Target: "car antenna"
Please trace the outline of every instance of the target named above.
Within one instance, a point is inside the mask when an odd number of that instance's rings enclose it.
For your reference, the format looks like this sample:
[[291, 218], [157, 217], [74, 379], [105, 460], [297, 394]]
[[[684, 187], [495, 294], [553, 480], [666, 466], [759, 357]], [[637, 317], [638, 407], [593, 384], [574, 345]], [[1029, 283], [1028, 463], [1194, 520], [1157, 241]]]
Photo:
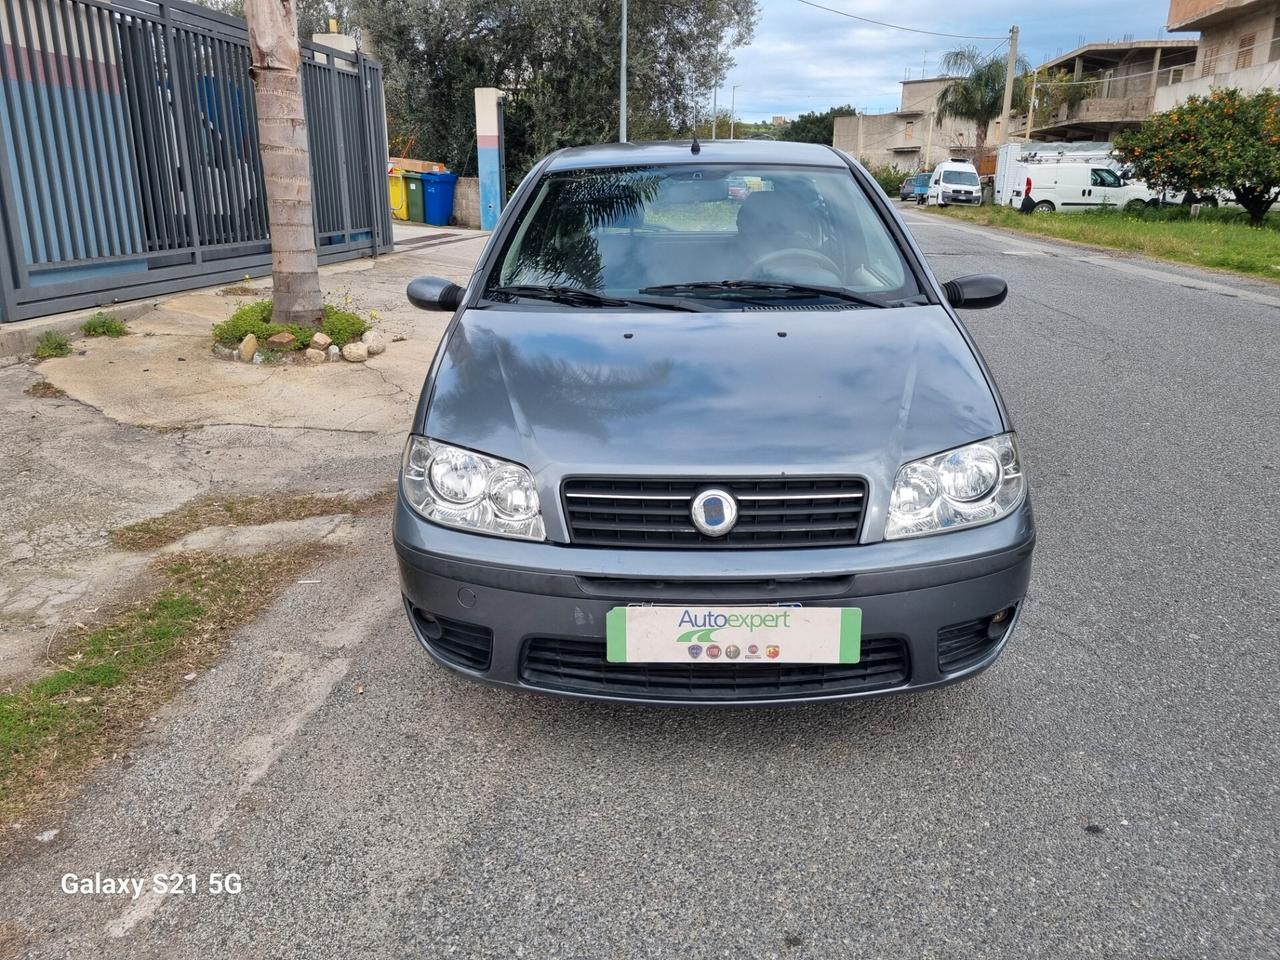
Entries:
[[693, 135], [690, 149], [692, 154], [696, 155], [700, 153], [701, 147], [695, 131]]

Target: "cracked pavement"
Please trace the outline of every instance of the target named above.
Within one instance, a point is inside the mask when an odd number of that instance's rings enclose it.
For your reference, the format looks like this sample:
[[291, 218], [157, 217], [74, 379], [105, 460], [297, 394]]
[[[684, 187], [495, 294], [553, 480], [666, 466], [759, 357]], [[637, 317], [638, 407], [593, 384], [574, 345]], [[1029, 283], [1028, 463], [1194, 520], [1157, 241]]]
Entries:
[[[220, 361], [211, 355], [210, 326], [247, 299], [205, 290], [178, 294], [131, 322], [129, 337], [77, 340], [71, 357], [39, 363], [12, 363], [0, 369], [0, 448], [5, 452], [0, 487], [8, 522], [0, 528], [0, 688], [38, 668], [50, 646], [78, 622], [88, 622], [143, 570], [147, 557], [110, 548], [110, 530], [164, 512], [207, 492], [262, 493], [287, 489], [328, 491], [381, 488], [391, 483], [426, 368], [449, 315], [415, 310], [403, 299], [410, 278], [431, 271], [465, 282], [485, 237], [480, 234], [464, 241], [325, 268], [321, 282], [328, 301], [378, 313], [378, 327], [391, 342], [387, 352], [365, 364], [253, 366]], [[65, 398], [36, 398], [24, 392], [42, 378], [66, 391]]]
[[[191, 685], [126, 755], [100, 768], [50, 837], [29, 829], [0, 871], [0, 918], [9, 918], [25, 958], [344, 957], [593, 958], [1121, 958], [1207, 960], [1280, 958], [1280, 826], [1278, 641], [1280, 288], [1049, 242], [1036, 242], [908, 212], [912, 228], [943, 277], [997, 271], [1011, 282], [1006, 304], [965, 316], [1001, 385], [1019, 430], [1041, 528], [1034, 575], [1022, 621], [1004, 657], [981, 678], [925, 695], [774, 710], [659, 710], [556, 701], [475, 686], [433, 665], [415, 647], [402, 613], [385, 517], [359, 518], [348, 549], [295, 586], [238, 637], [219, 666]], [[140, 514], [147, 496], [178, 500], [214, 476], [271, 484], [309, 469], [329, 482], [367, 485], [393, 471], [398, 439], [345, 440], [302, 429], [192, 427], [176, 454], [170, 434], [124, 429], [80, 407], [60, 412], [72, 436], [45, 429], [64, 456], [85, 436], [94, 464], [137, 490], [105, 513]], [[61, 893], [63, 873], [145, 877], [159, 871], [240, 873], [240, 894], [125, 897]], [[55, 513], [83, 501], [52, 489]], [[30, 372], [0, 370], [0, 390]], [[328, 583], [349, 584], [346, 597], [325, 592]]]

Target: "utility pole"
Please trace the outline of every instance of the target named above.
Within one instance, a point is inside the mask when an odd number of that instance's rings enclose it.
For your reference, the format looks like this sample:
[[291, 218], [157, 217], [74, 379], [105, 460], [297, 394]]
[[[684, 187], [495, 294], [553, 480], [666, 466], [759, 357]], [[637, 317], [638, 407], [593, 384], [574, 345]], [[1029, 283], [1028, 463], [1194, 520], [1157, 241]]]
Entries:
[[730, 133], [730, 140], [733, 140], [735, 136], [736, 118], [736, 89], [743, 84], [734, 84], [731, 89], [731, 110]]
[[717, 103], [718, 87], [713, 89], [712, 115], [711, 126], [711, 140], [717, 140]]
[[863, 148], [863, 127], [864, 111], [860, 109], [857, 114], [857, 138], [856, 155], [855, 159], [860, 163], [865, 162], [862, 154]]
[[[1027, 123], [1024, 138], [1026, 141], [1030, 141], [1034, 126], [1038, 75], [1038, 66], [1033, 72], [1032, 81], [1028, 105]], [[1157, 48], [1156, 55], [1158, 59], [1159, 53], [1159, 48]]]
[[627, 48], [628, 0], [622, 0], [621, 13], [621, 38], [620, 75], [619, 142], [625, 143], [627, 139]]
[[1007, 65], [998, 144], [1002, 146], [1007, 142], [1017, 58], [1017, 47], [1019, 32], [1018, 26], [1014, 25], [1010, 28], [1009, 51]]

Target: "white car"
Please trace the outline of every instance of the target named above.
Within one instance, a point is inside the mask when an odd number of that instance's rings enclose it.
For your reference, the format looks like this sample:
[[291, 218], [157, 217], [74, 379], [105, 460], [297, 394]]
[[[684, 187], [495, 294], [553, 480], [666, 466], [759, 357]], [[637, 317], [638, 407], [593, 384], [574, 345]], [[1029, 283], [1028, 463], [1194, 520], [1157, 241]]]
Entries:
[[982, 192], [978, 173], [973, 164], [963, 159], [952, 158], [937, 165], [930, 178], [928, 191], [925, 198], [926, 205], [945, 206], [951, 204], [980, 205], [982, 201]]

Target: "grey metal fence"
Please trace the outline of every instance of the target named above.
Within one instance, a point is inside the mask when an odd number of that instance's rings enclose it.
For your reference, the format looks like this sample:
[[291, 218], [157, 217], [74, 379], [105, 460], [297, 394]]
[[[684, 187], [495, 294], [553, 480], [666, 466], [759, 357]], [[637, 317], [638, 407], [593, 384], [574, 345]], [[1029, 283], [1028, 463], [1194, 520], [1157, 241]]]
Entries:
[[[247, 36], [243, 21], [177, 0], [0, 0], [0, 322], [137, 298], [270, 272], [270, 243]], [[311, 151], [317, 240], [321, 263], [390, 251], [393, 240], [386, 185], [387, 154], [381, 65], [367, 56], [304, 43], [303, 83]]]

